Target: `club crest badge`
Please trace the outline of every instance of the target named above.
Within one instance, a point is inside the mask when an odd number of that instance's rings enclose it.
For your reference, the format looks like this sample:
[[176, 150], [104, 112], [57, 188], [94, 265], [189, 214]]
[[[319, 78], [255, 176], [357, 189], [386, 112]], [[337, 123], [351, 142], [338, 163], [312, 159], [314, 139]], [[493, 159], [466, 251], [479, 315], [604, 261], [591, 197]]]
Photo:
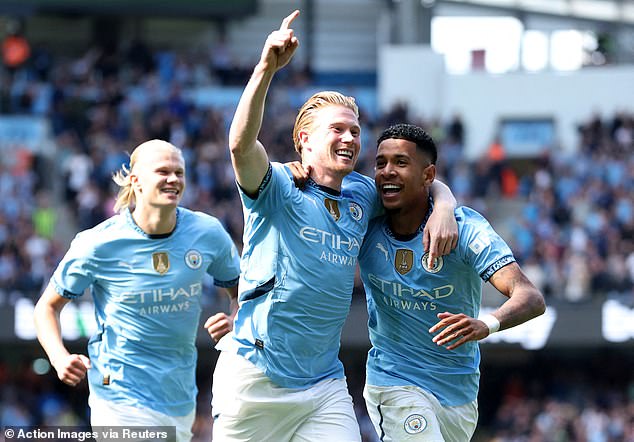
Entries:
[[424, 269], [428, 272], [433, 273], [437, 273], [442, 269], [444, 262], [443, 257], [439, 257], [435, 258], [433, 265], [433, 267], [429, 267], [428, 260], [429, 254], [428, 252], [423, 255], [423, 256], [421, 260], [421, 263]]
[[339, 208], [338, 201], [328, 198], [327, 197], [324, 201], [325, 206], [328, 211], [335, 221], [339, 220], [341, 216]]
[[170, 266], [169, 258], [167, 252], [157, 252], [152, 254], [152, 261], [154, 270], [158, 272], [159, 274], [163, 275], [169, 270]]
[[360, 205], [354, 202], [350, 202], [349, 207], [352, 218], [356, 221], [360, 221], [362, 219], [363, 215], [363, 211]]
[[425, 418], [421, 415], [417, 414], [412, 414], [405, 419], [404, 425], [404, 429], [406, 433], [411, 434], [416, 434], [420, 433], [425, 430], [427, 426], [427, 422]]
[[192, 249], [187, 252], [185, 256], [185, 261], [187, 266], [192, 269], [195, 270], [200, 268], [202, 264], [202, 256], [200, 252], [196, 250]]
[[397, 272], [403, 275], [407, 274], [412, 268], [413, 264], [413, 251], [408, 249], [397, 249], [396, 252], [394, 265]]

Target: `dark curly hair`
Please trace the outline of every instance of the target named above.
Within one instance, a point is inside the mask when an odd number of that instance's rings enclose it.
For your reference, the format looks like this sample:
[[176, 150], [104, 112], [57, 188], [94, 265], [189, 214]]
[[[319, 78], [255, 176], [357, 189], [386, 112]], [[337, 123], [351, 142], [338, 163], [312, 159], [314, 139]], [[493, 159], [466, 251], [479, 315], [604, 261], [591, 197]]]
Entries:
[[400, 124], [395, 124], [387, 128], [382, 132], [377, 141], [377, 147], [383, 141], [387, 139], [403, 139], [415, 143], [419, 149], [429, 157], [431, 164], [435, 164], [437, 160], [437, 147], [431, 136], [424, 130], [420, 127], [415, 125], [402, 123]]

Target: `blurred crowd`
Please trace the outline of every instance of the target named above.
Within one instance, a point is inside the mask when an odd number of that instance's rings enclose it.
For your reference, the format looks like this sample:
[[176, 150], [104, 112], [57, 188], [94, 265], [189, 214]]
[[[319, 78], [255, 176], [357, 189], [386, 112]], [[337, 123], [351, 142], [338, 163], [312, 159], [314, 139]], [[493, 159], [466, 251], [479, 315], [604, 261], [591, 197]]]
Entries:
[[[532, 368], [502, 376], [494, 413], [487, 425], [487, 441], [496, 442], [634, 442], [634, 376], [623, 367], [623, 359], [616, 354], [597, 355], [590, 352], [574, 361], [561, 359], [554, 365], [552, 360], [541, 365], [535, 363]], [[499, 380], [489, 379], [483, 382], [495, 382]]]
[[[242, 212], [227, 151], [227, 134], [233, 108], [196, 105], [189, 91], [201, 86], [241, 84], [245, 77], [222, 62], [222, 51], [181, 53], [153, 52], [138, 40], [123, 50], [94, 47], [78, 57], [54, 56], [42, 48], [32, 48], [31, 57], [21, 66], [0, 69], [0, 115], [36, 115], [49, 119], [56, 151], [53, 157], [20, 148], [0, 154], [0, 193], [4, 198], [0, 210], [0, 305], [13, 303], [20, 296], [38, 297], [76, 230], [89, 228], [111, 215], [116, 191], [111, 174], [128, 161], [127, 153], [146, 139], [164, 139], [182, 148], [187, 162], [188, 185], [182, 205], [213, 214], [222, 221], [238, 245], [242, 242]], [[579, 125], [578, 146], [557, 147], [519, 167], [504, 156], [504, 146], [495, 141], [481, 158], [471, 159], [463, 155], [467, 129], [457, 114], [446, 122], [437, 119], [421, 120], [409, 114], [406, 105], [398, 105], [381, 116], [362, 108], [363, 150], [358, 169], [372, 175], [376, 135], [388, 124], [405, 121], [423, 125], [439, 144], [439, 175], [450, 185], [460, 203], [470, 205], [495, 220], [509, 215], [493, 211], [499, 199], [522, 202], [508, 240], [523, 268], [550, 301], [579, 302], [598, 296], [615, 296], [634, 306], [634, 113], [618, 112], [611, 116], [591, 115]], [[579, 377], [566, 395], [537, 397], [517, 393], [504, 395], [489, 425], [492, 439], [499, 442], [574, 441], [603, 442], [634, 441], [634, 393], [612, 388], [599, 392], [585, 390], [594, 380]], [[0, 424], [86, 424], [86, 387], [71, 392], [50, 373], [38, 375], [27, 362], [17, 368], [0, 363]], [[274, 82], [261, 135], [273, 161], [297, 160], [290, 138], [300, 89], [310, 83], [310, 72], [290, 68]], [[211, 366], [200, 377], [202, 387], [197, 432], [199, 440], [209, 440], [208, 380]], [[376, 441], [363, 410], [360, 389], [363, 377], [362, 366], [348, 376], [367, 441]]]
[[512, 248], [524, 267], [530, 271], [531, 278], [548, 295], [571, 302], [584, 301], [597, 294], [607, 294], [621, 299], [630, 305], [634, 305], [634, 119], [632, 114], [618, 113], [605, 121], [597, 114], [579, 126], [579, 143], [574, 152], [546, 155], [538, 161], [534, 173], [520, 182], [520, 198], [525, 202], [518, 222], [513, 230]]

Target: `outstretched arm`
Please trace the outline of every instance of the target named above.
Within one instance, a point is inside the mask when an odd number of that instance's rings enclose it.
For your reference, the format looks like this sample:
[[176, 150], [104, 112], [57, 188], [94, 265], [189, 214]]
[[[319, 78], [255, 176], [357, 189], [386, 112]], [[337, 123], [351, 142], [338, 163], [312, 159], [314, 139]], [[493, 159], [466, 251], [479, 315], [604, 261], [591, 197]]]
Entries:
[[436, 179], [432, 183], [430, 190], [431, 195], [434, 200], [434, 209], [424, 228], [423, 242], [425, 251], [429, 252], [429, 264], [431, 268], [435, 259], [440, 256], [449, 254], [457, 245], [458, 237], [458, 229], [454, 214], [457, 203], [455, 198], [450, 189], [447, 185]]
[[91, 366], [89, 358], [81, 354], [71, 354], [64, 346], [61, 333], [60, 312], [70, 300], [59, 295], [50, 283], [35, 306], [34, 315], [37, 337], [57, 373], [60, 380], [68, 385], [75, 386], [86, 376], [87, 369]]
[[517, 263], [512, 263], [496, 271], [489, 280], [493, 286], [508, 298], [491, 316], [487, 322], [461, 314], [454, 314], [447, 312], [437, 314], [440, 321], [430, 329], [430, 334], [442, 330], [432, 340], [439, 345], [451, 344], [446, 347], [450, 350], [456, 348], [466, 342], [483, 339], [493, 331], [487, 323], [488, 321], [499, 322], [499, 330], [510, 328], [523, 323], [540, 315], [545, 312], [545, 302], [542, 294], [528, 279], [521, 270]]
[[267, 93], [274, 74], [289, 62], [298, 46], [299, 42], [290, 26], [299, 13], [297, 9], [284, 19], [279, 29], [271, 33], [266, 40], [260, 59], [239, 101], [229, 132], [229, 144], [233, 166], [235, 171], [237, 181], [244, 191], [251, 195], [256, 193], [268, 169], [268, 157], [264, 147], [257, 139], [262, 123], [265, 102]]

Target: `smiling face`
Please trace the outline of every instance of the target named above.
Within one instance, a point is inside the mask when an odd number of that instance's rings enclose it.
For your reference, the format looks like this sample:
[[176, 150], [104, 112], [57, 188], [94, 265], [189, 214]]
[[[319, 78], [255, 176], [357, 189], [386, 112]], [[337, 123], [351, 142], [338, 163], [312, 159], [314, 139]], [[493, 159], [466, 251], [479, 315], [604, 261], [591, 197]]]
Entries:
[[317, 110], [312, 124], [308, 130], [303, 130], [299, 132], [302, 148], [302, 160], [304, 164], [313, 166], [314, 179], [321, 184], [335, 188], [339, 188], [344, 177], [353, 171], [359, 156], [360, 148], [360, 127], [358, 119], [354, 111], [347, 107], [340, 105], [328, 105]]
[[179, 150], [169, 143], [157, 140], [153, 140], [140, 146], [130, 175], [131, 183], [134, 189], [137, 208], [141, 206], [176, 209], [181, 199], [186, 185], [184, 160]]
[[388, 211], [412, 212], [420, 213], [426, 207], [429, 193], [429, 188], [435, 177], [435, 167], [422, 151], [418, 150], [415, 142], [402, 139], [389, 138], [384, 140], [379, 144], [376, 157], [375, 183], [383, 204]]

